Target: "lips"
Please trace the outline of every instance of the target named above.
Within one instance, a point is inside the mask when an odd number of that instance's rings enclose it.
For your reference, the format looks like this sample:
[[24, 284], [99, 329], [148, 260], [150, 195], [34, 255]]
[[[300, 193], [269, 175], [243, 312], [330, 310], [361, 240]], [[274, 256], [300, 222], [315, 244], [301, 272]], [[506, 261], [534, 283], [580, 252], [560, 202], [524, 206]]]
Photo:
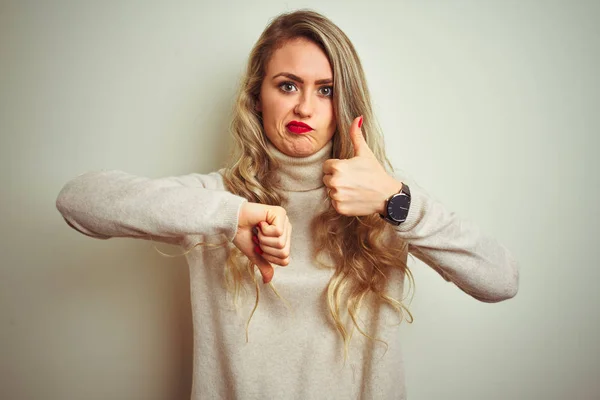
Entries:
[[286, 126], [289, 131], [296, 134], [303, 134], [309, 132], [313, 130], [313, 128], [306, 124], [302, 122], [296, 121], [290, 121]]

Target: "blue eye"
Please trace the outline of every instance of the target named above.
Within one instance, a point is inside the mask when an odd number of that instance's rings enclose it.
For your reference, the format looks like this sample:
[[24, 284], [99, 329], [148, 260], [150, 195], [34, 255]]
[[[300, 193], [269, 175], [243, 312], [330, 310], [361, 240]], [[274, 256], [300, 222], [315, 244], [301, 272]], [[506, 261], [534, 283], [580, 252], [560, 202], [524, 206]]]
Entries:
[[331, 97], [333, 94], [333, 87], [331, 86], [320, 87], [319, 92], [320, 94], [327, 97]]
[[284, 92], [288, 93], [290, 92], [297, 91], [297, 88], [295, 84], [291, 82], [287, 81], [280, 84], [279, 83], [279, 88]]

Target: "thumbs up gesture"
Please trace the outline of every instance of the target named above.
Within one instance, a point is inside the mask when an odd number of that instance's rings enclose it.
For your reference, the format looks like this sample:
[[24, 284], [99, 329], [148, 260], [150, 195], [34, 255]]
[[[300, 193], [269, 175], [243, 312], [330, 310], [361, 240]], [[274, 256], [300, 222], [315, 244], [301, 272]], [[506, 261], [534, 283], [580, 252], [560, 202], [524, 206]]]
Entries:
[[328, 192], [332, 205], [338, 213], [348, 216], [362, 216], [384, 212], [385, 202], [391, 195], [400, 191], [402, 187], [402, 182], [396, 180], [387, 173], [368, 146], [363, 136], [361, 129], [363, 116], [354, 119], [350, 129], [350, 136], [354, 149], [354, 157], [346, 160], [332, 159], [325, 161], [323, 168], [324, 175], [323, 180]]

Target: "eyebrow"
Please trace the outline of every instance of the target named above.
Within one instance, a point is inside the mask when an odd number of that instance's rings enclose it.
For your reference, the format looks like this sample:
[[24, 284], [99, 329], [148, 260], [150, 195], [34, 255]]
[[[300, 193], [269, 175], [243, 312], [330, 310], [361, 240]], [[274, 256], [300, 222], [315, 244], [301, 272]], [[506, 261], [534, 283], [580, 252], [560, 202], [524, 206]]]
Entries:
[[[303, 84], [304, 80], [301, 78], [295, 75], [290, 73], [283, 72], [274, 76], [273, 79], [275, 79], [281, 76], [283, 76]], [[315, 81], [315, 84], [319, 85], [320, 84], [330, 84], [334, 81], [331, 79], [322, 79]]]

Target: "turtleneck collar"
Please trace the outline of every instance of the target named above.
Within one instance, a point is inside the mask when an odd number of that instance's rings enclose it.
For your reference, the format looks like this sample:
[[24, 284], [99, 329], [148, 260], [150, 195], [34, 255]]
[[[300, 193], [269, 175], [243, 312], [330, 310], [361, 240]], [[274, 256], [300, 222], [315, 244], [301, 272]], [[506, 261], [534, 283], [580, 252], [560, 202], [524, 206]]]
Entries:
[[324, 187], [322, 166], [325, 161], [331, 158], [333, 145], [331, 139], [324, 147], [312, 155], [305, 157], [292, 157], [283, 153], [278, 149], [269, 141], [267, 141], [268, 148], [275, 159], [279, 164], [279, 168], [274, 172], [279, 179], [281, 188], [287, 191], [300, 192], [312, 190]]

